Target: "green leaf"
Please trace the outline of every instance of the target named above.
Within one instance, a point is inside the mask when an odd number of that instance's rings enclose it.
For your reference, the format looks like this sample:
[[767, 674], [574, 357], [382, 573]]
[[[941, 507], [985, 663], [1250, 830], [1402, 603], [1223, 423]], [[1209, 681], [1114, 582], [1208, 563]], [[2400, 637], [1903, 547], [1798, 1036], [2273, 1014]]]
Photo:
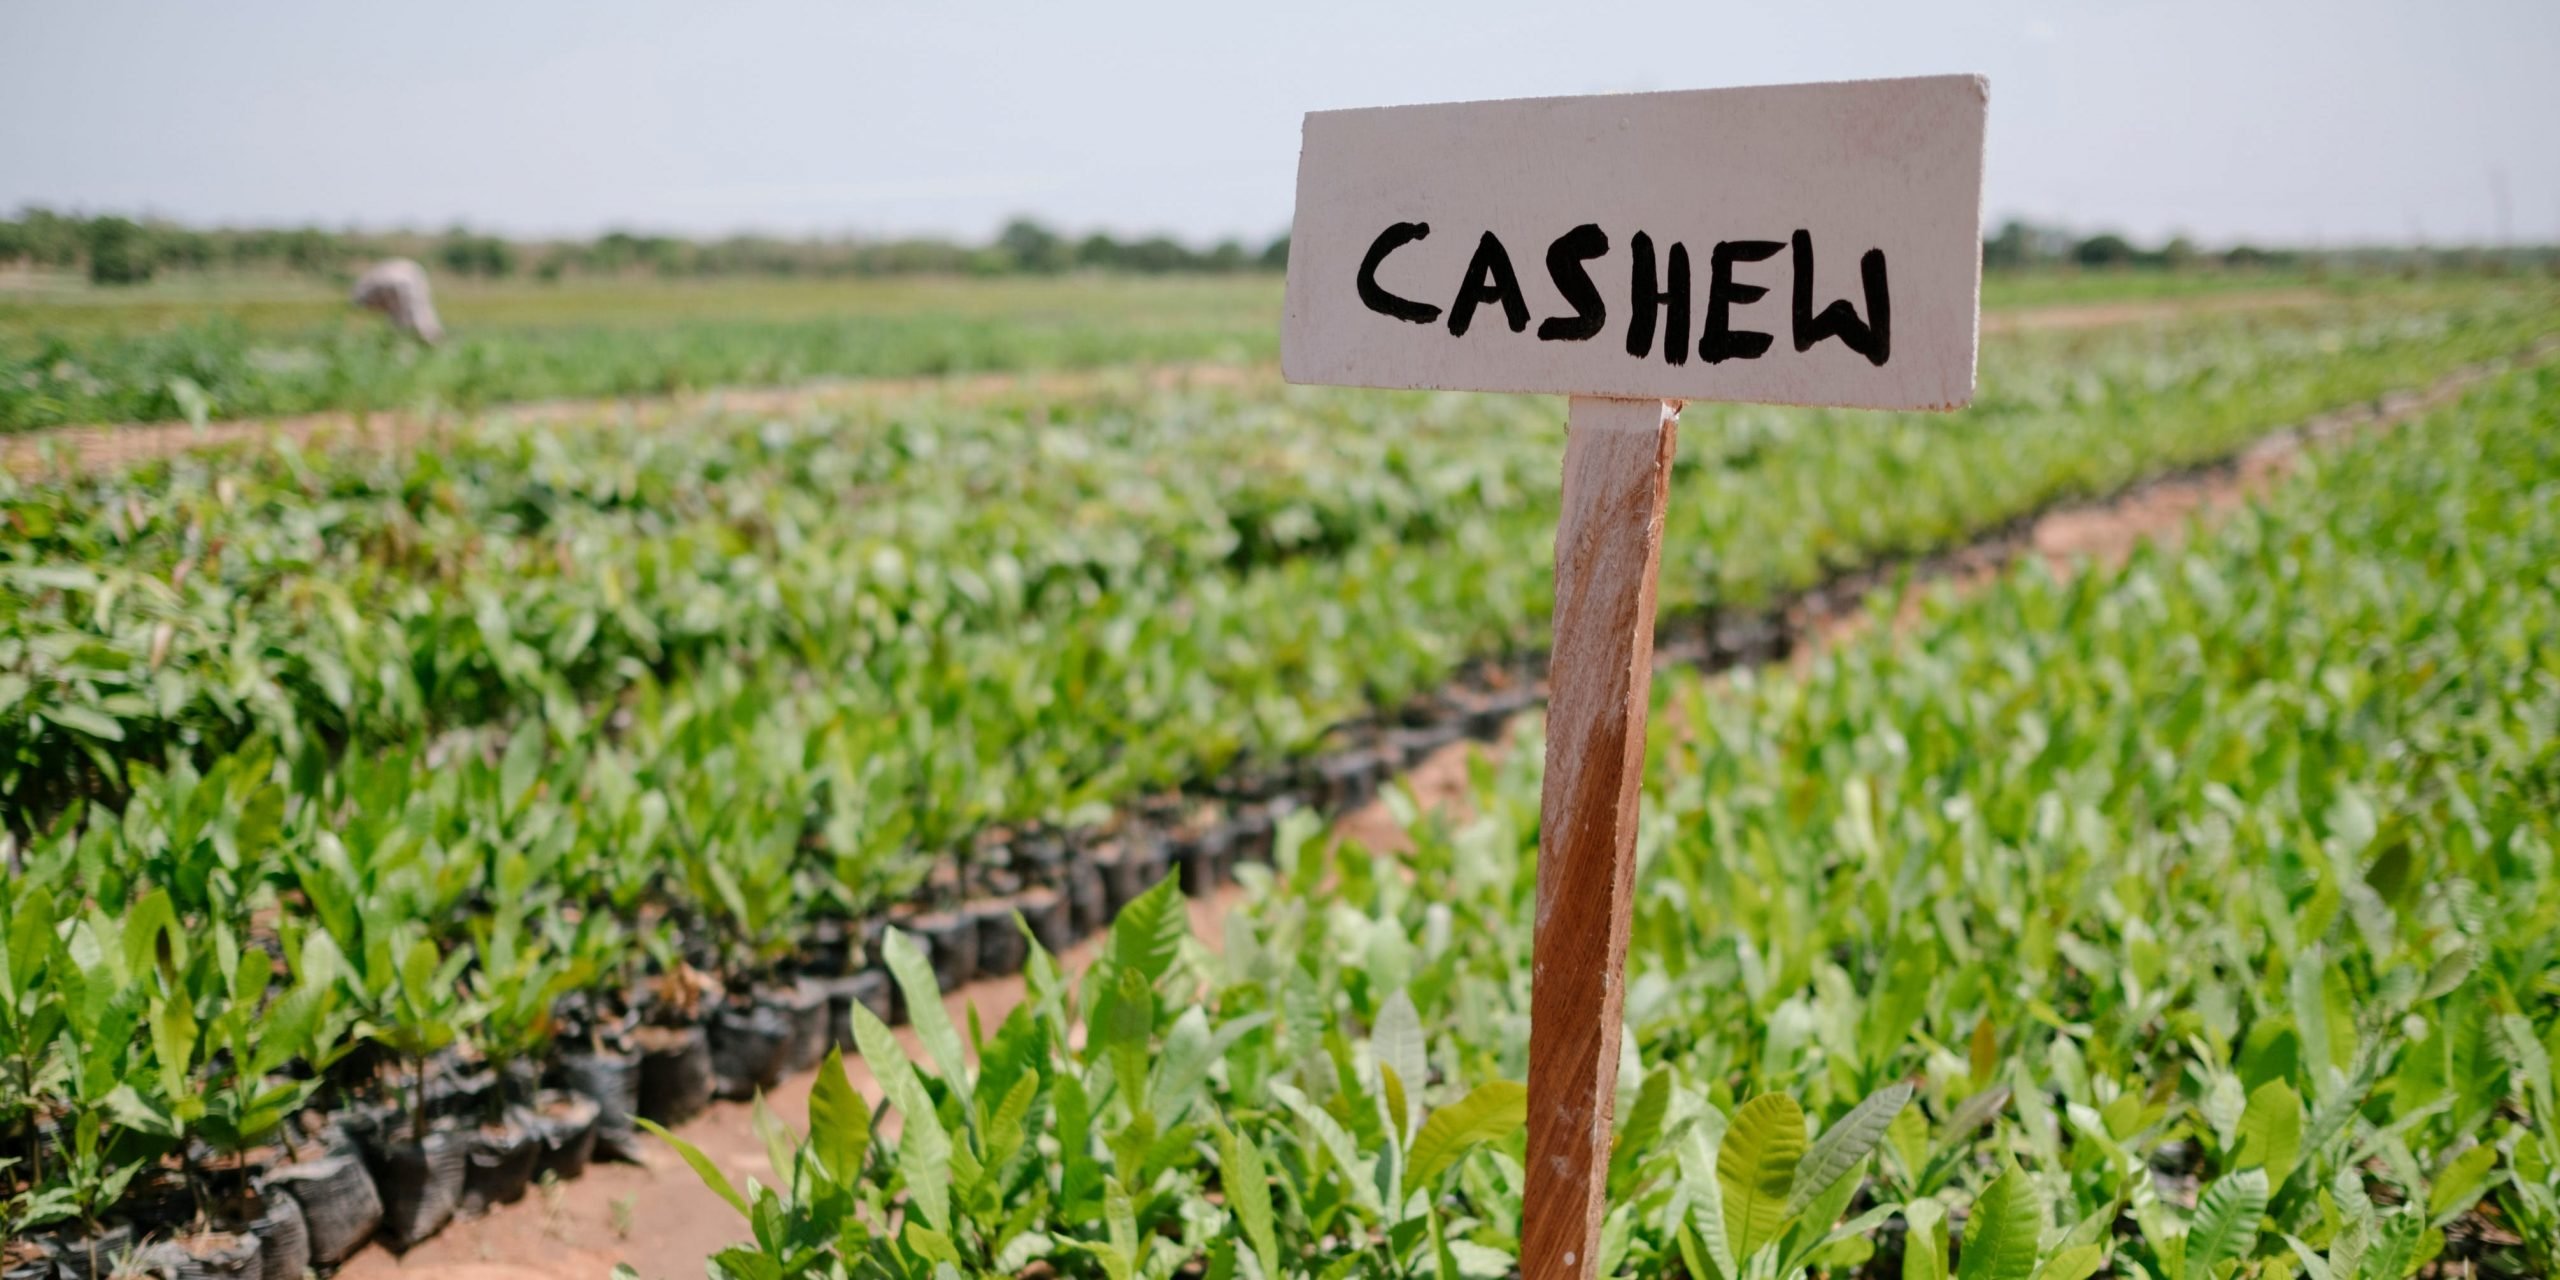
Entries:
[[1156, 1084], [1152, 1087], [1150, 1100], [1162, 1126], [1177, 1123], [1193, 1102], [1193, 1096], [1206, 1078], [1214, 1059], [1214, 1043], [1206, 1011], [1197, 1004], [1179, 1014], [1166, 1036], [1156, 1059]]
[[760, 1091], [752, 1100], [750, 1116], [751, 1129], [765, 1146], [768, 1166], [784, 1179], [786, 1187], [796, 1187], [798, 1147], [792, 1136], [766, 1104]]
[[947, 1265], [955, 1269], [963, 1267], [963, 1261], [947, 1234], [930, 1228], [920, 1222], [909, 1220], [904, 1226], [903, 1239], [909, 1250], [927, 1261]]
[[655, 1122], [635, 1117], [636, 1123], [670, 1145], [706, 1185], [743, 1216], [752, 1218], [750, 1207], [727, 1177], [708, 1157], [692, 1144], [676, 1136]]
[[1189, 914], [1176, 879], [1170, 875], [1126, 905], [1110, 927], [1105, 949], [1106, 962], [1112, 966], [1141, 973], [1150, 985], [1164, 978], [1189, 932]]
[[[1789, 1213], [1781, 1241], [1779, 1273], [1789, 1274], [1812, 1261], [1819, 1251], [1832, 1242], [1848, 1206], [1859, 1191], [1859, 1179], [1844, 1176], [1833, 1180], [1832, 1185], [1802, 1210]], [[1876, 1209], [1868, 1215], [1880, 1223], [1889, 1213]], [[1844, 1234], [1862, 1235], [1872, 1224]]]
[[1455, 1256], [1449, 1248], [1440, 1214], [1426, 1214], [1436, 1280], [1462, 1280], [1462, 1272]]
[[1906, 1224], [1904, 1255], [1901, 1280], [1948, 1280], [1949, 1255], [1944, 1208], [1936, 1200], [1920, 1199], [1905, 1204], [1902, 1209]]
[[[1291, 1111], [1315, 1136], [1315, 1146], [1332, 1159], [1357, 1201], [1373, 1210], [1381, 1209], [1380, 1193], [1375, 1181], [1368, 1175], [1376, 1161], [1363, 1158], [1353, 1137], [1336, 1119], [1294, 1087], [1274, 1081], [1268, 1088], [1271, 1095]], [[1525, 1118], [1525, 1101], [1520, 1115]]]
[[2196, 1214], [2186, 1239], [2184, 1276], [2204, 1280], [2224, 1261], [2247, 1257], [2255, 1246], [2270, 1194], [2269, 1181], [2265, 1170], [2253, 1168], [2218, 1177], [2200, 1196]]
[[[2335, 1272], [2328, 1260], [2297, 1236], [2287, 1233], [2284, 1238], [2309, 1280], [2338, 1280]], [[2351, 1275], [2347, 1280], [2358, 1280]], [[2045, 1280], [2040, 1275], [2037, 1280]]]
[[897, 1142], [897, 1161], [912, 1204], [936, 1230], [947, 1232], [950, 1226], [951, 1141], [914, 1069], [892, 1032], [869, 1010], [857, 1003], [851, 1010], [856, 1043], [875, 1078], [881, 1083], [886, 1103], [899, 1109], [902, 1125]]
[[882, 943], [882, 958], [903, 992], [909, 1021], [940, 1077], [965, 1094], [969, 1087], [969, 1072], [960, 1037], [944, 1003], [935, 974], [921, 947], [903, 931], [888, 929]]
[[1938, 1142], [1939, 1151], [1955, 1149], [1971, 1142], [1976, 1131], [1996, 1118], [2006, 1107], [2012, 1095], [2008, 1086], [1994, 1086], [1962, 1099], [1949, 1115]]
[[1887, 1138], [1906, 1176], [1916, 1180], [1927, 1164], [1930, 1150], [1927, 1138], [1927, 1123], [1919, 1108], [1906, 1107], [1895, 1114], [1887, 1128]]
[[2105, 1261], [2105, 1249], [2098, 1244], [2084, 1244], [2062, 1250], [2046, 1260], [2034, 1273], [2034, 1280], [2088, 1280]]
[[986, 1135], [990, 1146], [989, 1165], [1000, 1167], [1034, 1137], [1025, 1127], [1040, 1084], [1039, 1075], [1027, 1072], [1016, 1078], [991, 1119]]
[[2012, 1165], [1983, 1190], [1977, 1198], [1966, 1223], [1956, 1280], [2030, 1280], [2036, 1267], [2044, 1216], [2043, 1205], [2026, 1173]]
[[157, 1137], [174, 1139], [185, 1135], [185, 1125], [170, 1111], [165, 1099], [153, 1098], [147, 1099], [129, 1084], [117, 1085], [105, 1098], [106, 1110], [122, 1125], [137, 1132]]
[[1893, 1120], [1903, 1111], [1914, 1091], [1909, 1083], [1897, 1083], [1873, 1093], [1852, 1108], [1814, 1141], [1797, 1172], [1783, 1212], [1789, 1218], [1802, 1213], [1819, 1195], [1847, 1174], [1881, 1142]]
[[1725, 1225], [1721, 1185], [1715, 1170], [1715, 1150], [1722, 1138], [1723, 1116], [1711, 1109], [1705, 1114], [1708, 1123], [1690, 1126], [1681, 1136], [1678, 1152], [1681, 1190], [1691, 1203], [1690, 1215], [1709, 1261], [1719, 1276], [1734, 1277], [1739, 1271], [1731, 1246], [1730, 1234]]
[[1609, 1177], [1613, 1190], [1622, 1188], [1639, 1164], [1655, 1152], [1669, 1108], [1674, 1074], [1668, 1067], [1660, 1067], [1645, 1076], [1633, 1106], [1625, 1116], [1612, 1144]]
[[[706, 1272], [723, 1280], [784, 1280], [782, 1267], [779, 1260], [757, 1247], [741, 1245], [721, 1250], [712, 1257]], [[625, 1266], [616, 1268], [615, 1280], [641, 1280], [636, 1271]]]
[[67, 704], [45, 706], [39, 714], [43, 720], [93, 739], [109, 742], [123, 742], [124, 732], [121, 722], [90, 707]]
[[[158, 971], [168, 983], [174, 984], [177, 972], [186, 962], [185, 934], [180, 930], [173, 903], [166, 889], [154, 889], [126, 909], [123, 925], [124, 960], [127, 973], [134, 979]], [[431, 946], [425, 963], [432, 965], [433, 955]]]
[[1381, 1006], [1371, 1034], [1372, 1047], [1380, 1063], [1393, 1068], [1400, 1083], [1401, 1104], [1392, 1108], [1398, 1131], [1398, 1142], [1408, 1139], [1421, 1118], [1422, 1092], [1428, 1082], [1429, 1070], [1425, 1034], [1413, 1002], [1403, 990], [1398, 990]]
[[1504, 1140], [1526, 1124], [1527, 1087], [1515, 1081], [1490, 1081], [1475, 1088], [1460, 1100], [1429, 1113], [1408, 1152], [1407, 1188], [1417, 1189], [1425, 1187], [1477, 1145]]
[[[2368, 1203], [2363, 1214], [2349, 1213], [2346, 1219], [2334, 1232], [2328, 1246], [2327, 1261], [2332, 1272], [2341, 1280], [2359, 1280], [2363, 1273], [2363, 1262], [2375, 1231], [2375, 1223]], [[2345, 1176], [2359, 1176], [2351, 1168]]]
[[820, 1068], [810, 1096], [810, 1149], [832, 1181], [848, 1187], [858, 1180], [871, 1140], [871, 1118], [868, 1106], [850, 1084], [839, 1049], [831, 1048]]
[[2270, 1186], [2281, 1186], [2299, 1159], [2305, 1116], [2300, 1097], [2288, 1082], [2272, 1079], [2251, 1093], [2237, 1128], [2237, 1141], [2232, 1169], [2264, 1168]]
[[1377, 1064], [1380, 1078], [1382, 1110], [1387, 1124], [1393, 1129], [1389, 1136], [1400, 1152], [1410, 1135], [1410, 1125], [1405, 1119], [1409, 1104], [1401, 1076], [1394, 1066], [1382, 1060]]
[[1226, 1201], [1251, 1245], [1264, 1277], [1282, 1276], [1280, 1251], [1276, 1235], [1274, 1212], [1264, 1158], [1248, 1135], [1219, 1127], [1217, 1134], [1221, 1155], [1221, 1184]]
[[2484, 1143], [2467, 1149], [2450, 1160], [2434, 1177], [2428, 1199], [2429, 1225], [2442, 1226], [2462, 1216], [2488, 1190], [2498, 1154], [2497, 1148]]
[[[1123, 1261], [1122, 1267], [1114, 1273], [1114, 1280], [1129, 1280], [1139, 1274], [1149, 1250], [1150, 1239], [1137, 1230], [1134, 1203], [1124, 1186], [1115, 1178], [1106, 1181], [1105, 1214], [1111, 1253]], [[1106, 1267], [1111, 1259], [1106, 1255]]]
[[1744, 1103], [1731, 1118], [1716, 1162], [1726, 1231], [1731, 1235], [1735, 1260], [1744, 1265], [1758, 1248], [1776, 1238], [1783, 1225], [1797, 1167], [1806, 1152], [1803, 1112], [1791, 1096], [1769, 1092]]
[[1144, 1107], [1143, 1091], [1148, 1075], [1149, 1050], [1155, 1021], [1154, 994], [1144, 975], [1137, 970], [1105, 966], [1095, 1004], [1087, 1019], [1088, 1049], [1110, 1060], [1133, 1109]]

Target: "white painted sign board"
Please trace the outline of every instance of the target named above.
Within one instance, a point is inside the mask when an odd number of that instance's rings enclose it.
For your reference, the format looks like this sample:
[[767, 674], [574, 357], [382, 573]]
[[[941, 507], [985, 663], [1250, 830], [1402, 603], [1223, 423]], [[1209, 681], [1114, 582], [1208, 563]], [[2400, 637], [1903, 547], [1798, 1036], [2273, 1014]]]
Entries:
[[1969, 403], [1974, 385], [1986, 81], [1974, 75], [1325, 111], [1306, 115], [1288, 269], [1282, 368], [1293, 382], [1937, 410]]

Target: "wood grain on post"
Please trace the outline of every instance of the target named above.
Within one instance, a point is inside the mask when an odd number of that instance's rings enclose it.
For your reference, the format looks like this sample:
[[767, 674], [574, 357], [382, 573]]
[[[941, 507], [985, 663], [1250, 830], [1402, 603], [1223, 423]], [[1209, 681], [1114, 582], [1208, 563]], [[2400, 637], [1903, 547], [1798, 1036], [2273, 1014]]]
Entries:
[[1552, 656], [1534, 941], [1527, 1172], [1521, 1258], [1525, 1280], [1581, 1280], [1592, 1273], [1603, 1217], [1618, 1065], [1637, 822], [1649, 696], [1657, 579], [1668, 485], [1676, 444], [1677, 403], [1576, 396], [1571, 399], [1556, 558]]

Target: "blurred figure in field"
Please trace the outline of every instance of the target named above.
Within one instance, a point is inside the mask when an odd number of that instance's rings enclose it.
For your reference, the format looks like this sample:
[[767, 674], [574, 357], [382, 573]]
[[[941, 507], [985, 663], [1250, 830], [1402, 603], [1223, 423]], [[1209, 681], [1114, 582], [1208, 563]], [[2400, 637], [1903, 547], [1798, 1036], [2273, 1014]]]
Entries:
[[396, 329], [432, 346], [444, 336], [431, 300], [426, 274], [420, 264], [408, 259], [390, 259], [374, 265], [357, 278], [350, 298], [355, 305], [382, 312]]

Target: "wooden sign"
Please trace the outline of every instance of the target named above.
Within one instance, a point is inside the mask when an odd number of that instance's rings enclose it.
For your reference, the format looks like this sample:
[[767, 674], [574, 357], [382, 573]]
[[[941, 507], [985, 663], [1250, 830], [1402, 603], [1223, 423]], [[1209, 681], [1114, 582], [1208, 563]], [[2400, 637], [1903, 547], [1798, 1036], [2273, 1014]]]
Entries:
[[1659, 558], [1681, 400], [1718, 399], [1902, 409], [1959, 407], [1973, 396], [1979, 289], [1979, 204], [1987, 83], [1977, 76], [1315, 112], [1306, 118], [1288, 274], [1282, 367], [1291, 381], [1384, 387], [1563, 393], [1571, 397], [1559, 528], [1534, 938], [1528, 1140], [1520, 1267], [1527, 1280], [1583, 1280], [1596, 1268], [1612, 1133]]
[[1306, 116], [1289, 261], [1282, 367], [1291, 381], [1369, 386], [1753, 401], [1905, 409], [1950, 408], [1970, 401], [1975, 358], [1985, 81], [1971, 75], [1911, 79], [1328, 111]]

